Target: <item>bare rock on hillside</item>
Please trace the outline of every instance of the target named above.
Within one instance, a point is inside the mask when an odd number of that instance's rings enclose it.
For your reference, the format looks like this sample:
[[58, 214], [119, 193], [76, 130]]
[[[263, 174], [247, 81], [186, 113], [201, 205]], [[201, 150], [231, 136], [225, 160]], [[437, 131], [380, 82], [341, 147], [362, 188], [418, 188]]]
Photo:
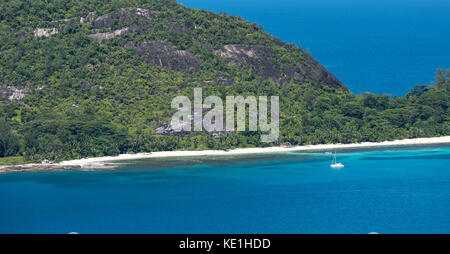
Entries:
[[307, 79], [314, 82], [318, 82], [331, 87], [341, 88], [345, 88], [342, 82], [337, 79], [334, 75], [329, 72], [319, 63], [308, 54], [305, 54], [305, 60], [301, 67], [301, 70], [296, 70], [294, 66], [284, 65], [277, 67], [272, 60], [274, 56], [270, 49], [262, 45], [245, 46], [237, 44], [228, 44], [214, 51], [214, 52], [227, 61], [230, 61], [243, 64], [251, 67], [253, 71], [265, 79], [270, 79], [280, 84], [285, 84], [292, 81], [301, 84]]
[[7, 102], [5, 103], [11, 102], [15, 100], [22, 100], [24, 96], [25, 96], [27, 92], [25, 88], [19, 88], [15, 86], [0, 86], [0, 102]]
[[131, 22], [134, 18], [138, 17], [146, 19], [150, 19], [159, 12], [147, 9], [132, 7], [128, 7], [126, 8], [122, 8], [118, 10], [105, 15], [103, 15], [91, 21], [94, 28], [96, 29], [109, 28], [112, 24], [115, 19], [118, 19], [123, 22]]
[[200, 68], [198, 59], [191, 53], [187, 51], [183, 50], [179, 50], [167, 43], [160, 42], [154, 41], [145, 41], [139, 42], [136, 46], [136, 54], [139, 56], [143, 56], [147, 62], [163, 67], [169, 68], [178, 71], [183, 71], [188, 70], [192, 68], [197, 71]]

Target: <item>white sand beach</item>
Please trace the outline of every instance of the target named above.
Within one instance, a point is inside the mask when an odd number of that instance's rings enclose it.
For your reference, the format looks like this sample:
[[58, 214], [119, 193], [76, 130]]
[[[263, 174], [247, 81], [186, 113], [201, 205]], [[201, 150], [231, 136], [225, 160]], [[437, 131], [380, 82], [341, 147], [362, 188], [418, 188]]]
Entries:
[[211, 156], [236, 155], [249, 154], [270, 153], [296, 151], [315, 151], [351, 148], [383, 147], [392, 146], [422, 145], [431, 144], [439, 144], [450, 143], [450, 136], [446, 136], [442, 137], [423, 138], [378, 142], [350, 143], [352, 144], [331, 144], [309, 145], [305, 146], [283, 147], [251, 148], [240, 148], [228, 151], [220, 150], [187, 151], [172, 151], [130, 154], [123, 154], [116, 156], [111, 156], [65, 161], [59, 163], [58, 165], [65, 166], [80, 166], [84, 168], [89, 167], [95, 168], [97, 164], [98, 166], [105, 162], [120, 161], [153, 158], [178, 157], [193, 156]]

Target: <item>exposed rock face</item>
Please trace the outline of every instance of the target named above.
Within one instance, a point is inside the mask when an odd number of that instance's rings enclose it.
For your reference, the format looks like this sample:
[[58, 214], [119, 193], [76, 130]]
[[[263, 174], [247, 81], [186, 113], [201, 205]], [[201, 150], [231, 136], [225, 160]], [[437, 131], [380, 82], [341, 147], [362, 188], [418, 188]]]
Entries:
[[9, 86], [3, 87], [5, 86], [0, 86], [0, 100], [1, 102], [3, 98], [3, 102], [11, 102], [14, 100], [21, 100], [26, 94], [26, 89], [21, 89], [14, 86]]
[[229, 44], [213, 52], [219, 55], [227, 61], [231, 61], [250, 66], [254, 72], [260, 75], [265, 79], [271, 79], [275, 82], [282, 84], [288, 83], [293, 80], [297, 83], [302, 84], [306, 79], [319, 82], [331, 87], [344, 87], [343, 83], [338, 80], [334, 75], [328, 72], [325, 68], [309, 55], [305, 55], [305, 62], [301, 67], [301, 71], [296, 71], [294, 67], [289, 65], [284, 65], [280, 68], [276, 67], [271, 58], [273, 54], [270, 49], [262, 45], [246, 46], [235, 44]]
[[87, 16], [85, 18], [81, 17], [80, 19], [80, 23], [85, 23], [92, 22], [94, 19], [94, 17], [96, 13], [95, 11], [93, 12], [89, 12]]
[[[182, 131], [178, 132], [174, 131], [177, 129], [181, 129], [187, 124], [181, 123], [177, 125], [170, 120], [170, 121], [165, 122], [158, 125], [155, 129], [155, 134], [160, 135], [168, 135], [183, 136], [189, 134], [198, 134], [201, 132], [193, 132], [195, 131], [190, 132]], [[203, 132], [210, 134], [217, 138], [218, 137], [222, 135], [230, 134], [234, 135], [235, 131], [234, 130], [230, 131], [225, 130], [221, 131], [208, 131], [204, 129], [203, 128]], [[225, 127], [225, 114], [222, 120]], [[191, 116], [189, 120], [190, 120], [189, 125], [191, 124], [192, 116]], [[206, 112], [205, 110], [204, 113]]]
[[[85, 18], [81, 18], [79, 22], [84, 23], [91, 22], [94, 28], [99, 30], [102, 29], [109, 29], [113, 23], [117, 19], [123, 22], [129, 22], [133, 21], [136, 17], [150, 20], [150, 19], [159, 12], [155, 11], [146, 9], [131, 7], [126, 8], [122, 8], [118, 10], [94, 19], [95, 12], [90, 12]], [[136, 24], [132, 24], [130, 25], [116, 30], [105, 32], [101, 32], [89, 35], [92, 38], [98, 41], [98, 42], [118, 36], [136, 31], [138, 28]]]
[[176, 71], [183, 71], [192, 68], [196, 70], [200, 68], [198, 59], [191, 53], [187, 51], [183, 50], [179, 50], [169, 44], [160, 42], [152, 41], [146, 41], [142, 42], [139, 42], [136, 47], [136, 54], [139, 56], [144, 56], [147, 62], [157, 65], [161, 67], [166, 67], [172, 69]]
[[245, 64], [251, 66], [254, 71], [259, 74], [265, 79], [270, 79], [270, 78], [274, 81], [278, 81], [280, 74], [279, 70], [274, 67], [272, 61], [269, 60], [268, 56], [270, 53], [266, 47], [258, 45], [254, 46], [245, 46], [233, 44], [228, 44], [219, 49], [214, 51], [215, 53], [228, 60]]
[[191, 121], [192, 121], [192, 116], [190, 116], [189, 119], [189, 124], [186, 124], [183, 122], [177, 124], [173, 122], [170, 119], [170, 121], [159, 124], [155, 129], [155, 133], [159, 135], [177, 135], [182, 136], [187, 134], [188, 133], [183, 131], [179, 132], [176, 132], [175, 129], [183, 129], [183, 127], [189, 126]]
[[100, 43], [104, 40], [113, 38], [114, 37], [129, 33], [133, 32], [135, 29], [135, 27], [126, 27], [121, 29], [120, 29], [109, 32], [101, 33], [90, 34], [89, 37], [96, 40]]
[[146, 19], [150, 19], [159, 12], [151, 10], [145, 9], [132, 7], [128, 7], [126, 8], [122, 8], [118, 10], [105, 15], [99, 17], [92, 21], [92, 25], [93, 25], [95, 29], [100, 29], [104, 28], [109, 27], [111, 26], [113, 21], [118, 18], [120, 21], [124, 22], [128, 22], [132, 21], [135, 17], [141, 17]]
[[37, 37], [48, 37], [54, 34], [56, 34], [60, 31], [56, 28], [37, 28], [35, 29], [34, 30], [34, 36]]

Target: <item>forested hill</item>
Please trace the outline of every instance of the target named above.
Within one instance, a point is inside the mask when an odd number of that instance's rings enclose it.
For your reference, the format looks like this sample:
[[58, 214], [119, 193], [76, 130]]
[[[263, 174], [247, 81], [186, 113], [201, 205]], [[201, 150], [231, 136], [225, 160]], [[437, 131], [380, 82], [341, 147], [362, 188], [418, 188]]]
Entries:
[[[0, 157], [17, 156], [33, 161], [45, 159], [57, 160], [135, 152], [184, 149], [220, 149], [287, 144], [293, 145], [342, 142], [377, 141], [395, 139], [449, 135], [449, 80], [447, 72], [439, 70], [435, 85], [414, 87], [406, 97], [400, 98], [372, 94], [354, 95], [335, 77], [298, 45], [288, 44], [267, 33], [256, 23], [250, 23], [240, 17], [191, 9], [170, 1], [121, 0], [110, 3], [98, 0], [80, 1], [49, 0], [45, 1], [15, 1], [0, 2], [0, 139]], [[165, 128], [174, 111], [169, 102], [178, 95], [193, 96], [193, 87], [202, 87], [204, 96], [215, 95], [224, 98], [228, 95], [280, 96], [280, 139], [274, 143], [260, 143], [260, 132], [224, 133], [198, 133], [175, 135]]]

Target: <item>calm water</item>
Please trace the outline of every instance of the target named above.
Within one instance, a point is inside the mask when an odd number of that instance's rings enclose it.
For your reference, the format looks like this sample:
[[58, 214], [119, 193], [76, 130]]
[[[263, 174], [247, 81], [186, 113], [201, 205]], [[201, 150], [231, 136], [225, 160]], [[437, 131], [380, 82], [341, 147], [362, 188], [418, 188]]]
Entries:
[[28, 173], [0, 174], [0, 233], [66, 233], [74, 231], [81, 233], [364, 233], [374, 232], [385, 233], [450, 233], [450, 146], [439, 146], [339, 151], [338, 158], [346, 167], [338, 171], [329, 167], [331, 155], [323, 153], [292, 153], [225, 158], [219, 157], [206, 160], [201, 158], [139, 161], [114, 171]]
[[353, 92], [366, 91], [402, 96], [416, 84], [428, 84], [433, 81], [437, 68], [450, 68], [450, 0], [348, 0], [232, 0], [222, 1], [200, 0], [178, 0], [183, 4], [193, 8], [210, 10], [216, 12], [220, 11], [239, 16], [261, 25], [270, 33], [285, 41], [299, 44], [305, 49], [310, 49], [312, 55], [350, 88]]

